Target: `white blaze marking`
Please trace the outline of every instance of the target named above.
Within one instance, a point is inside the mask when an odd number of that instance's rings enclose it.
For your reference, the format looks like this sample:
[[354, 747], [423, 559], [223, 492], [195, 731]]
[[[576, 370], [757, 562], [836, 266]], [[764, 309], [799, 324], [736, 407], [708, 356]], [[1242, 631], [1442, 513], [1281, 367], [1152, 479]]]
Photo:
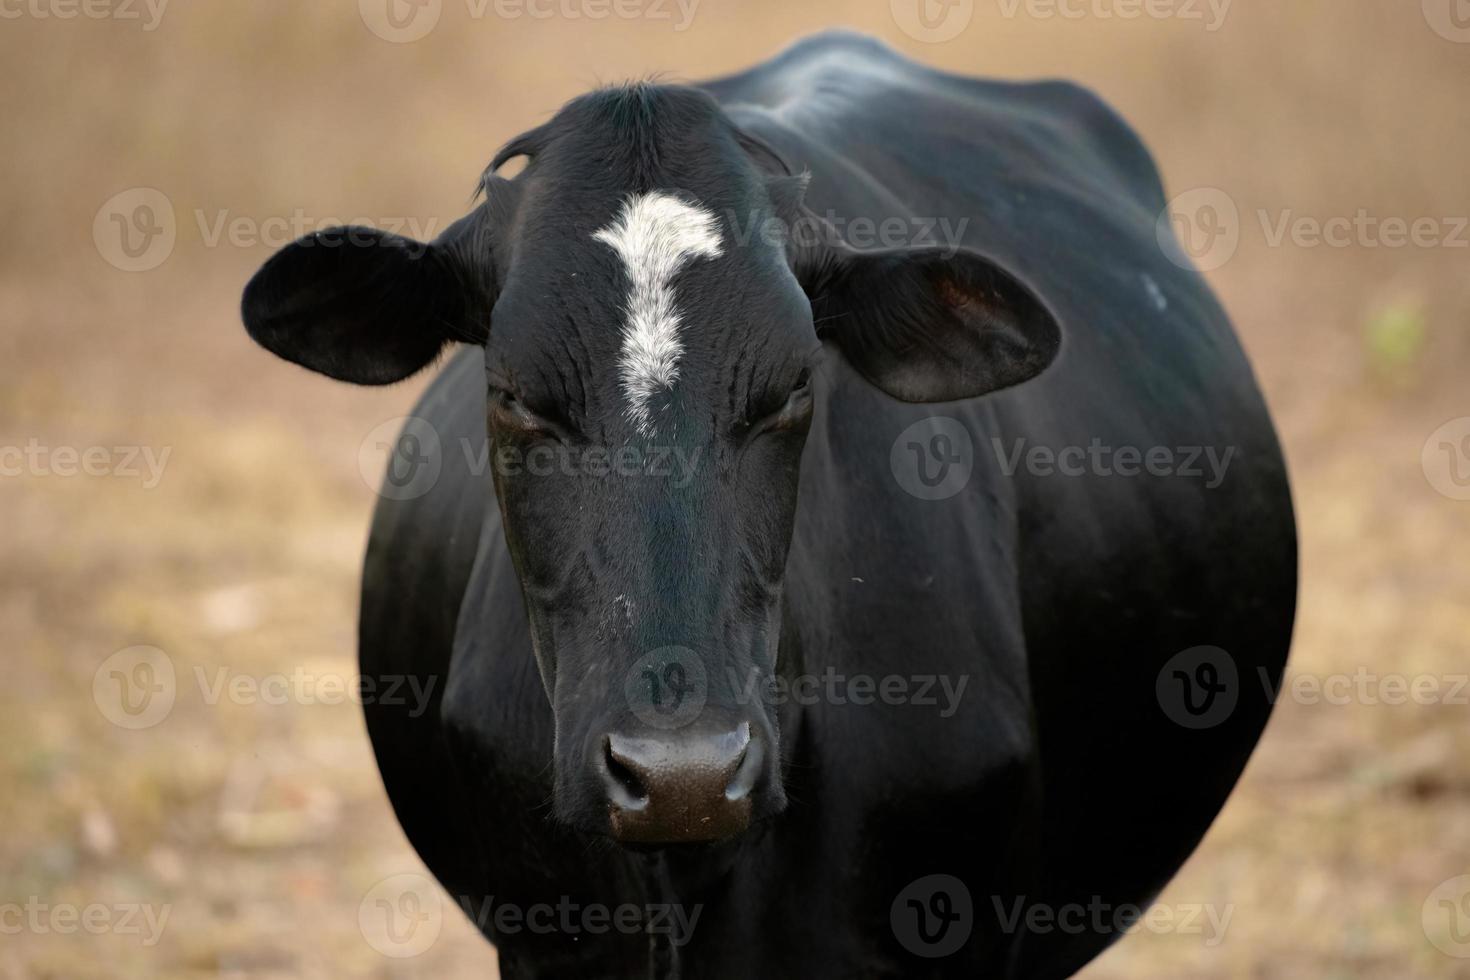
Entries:
[[671, 283], [675, 275], [693, 259], [721, 257], [723, 250], [716, 215], [661, 191], [630, 197], [616, 221], [594, 234], [595, 239], [613, 248], [623, 261], [630, 284], [619, 369], [621, 387], [628, 402], [627, 415], [645, 436], [654, 433], [649, 402], [658, 391], [670, 389], [678, 376], [677, 362], [684, 349], [679, 338], [680, 317]]

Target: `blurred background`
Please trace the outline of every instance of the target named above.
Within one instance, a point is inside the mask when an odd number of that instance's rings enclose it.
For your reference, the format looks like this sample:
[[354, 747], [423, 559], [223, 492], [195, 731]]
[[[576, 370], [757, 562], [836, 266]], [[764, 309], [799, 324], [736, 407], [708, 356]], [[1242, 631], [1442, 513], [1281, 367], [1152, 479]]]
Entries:
[[[374, 430], [407, 412], [425, 379], [383, 390], [356, 389], [312, 376], [253, 347], [237, 320], [239, 290], [260, 261], [299, 233], [353, 218], [429, 238], [467, 209], [475, 178], [499, 145], [591, 86], [659, 70], [685, 81], [741, 69], [820, 27], [848, 24], [936, 67], [1007, 78], [1071, 77], [1095, 89], [1129, 118], [1155, 153], [1176, 206], [1171, 217], [1232, 312], [1278, 421], [1294, 476], [1303, 544], [1300, 619], [1289, 679], [1266, 737], [1220, 821], [1159, 902], [1230, 913], [1225, 929], [1139, 929], [1087, 970], [1085, 977], [1470, 977], [1470, 477], [1470, 3], [1465, 0], [947, 0], [619, 0], [260, 0], [247, 4], [117, 0], [0, 0], [0, 77], [4, 84], [0, 262], [0, 634], [0, 979], [122, 977], [494, 977], [494, 955], [458, 912], [446, 907], [407, 956], [374, 932], [371, 895], [385, 878], [425, 874], [389, 812], [351, 686], [359, 563], [382, 462]], [[160, 697], [118, 701], [120, 677]]]

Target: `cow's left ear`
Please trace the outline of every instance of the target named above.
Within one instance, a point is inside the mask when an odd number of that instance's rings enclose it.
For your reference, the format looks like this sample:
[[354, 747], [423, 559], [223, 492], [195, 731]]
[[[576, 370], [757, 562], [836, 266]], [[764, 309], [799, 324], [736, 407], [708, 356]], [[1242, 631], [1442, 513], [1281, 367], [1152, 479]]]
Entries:
[[1030, 290], [997, 264], [973, 251], [936, 248], [859, 251], [840, 245], [828, 245], [816, 250], [804, 249], [796, 258], [794, 271], [811, 301], [819, 336], [832, 339], [861, 374], [885, 393], [906, 402], [938, 402], [974, 397], [1017, 385], [1039, 374], [1054, 360], [1060, 345], [1060, 329], [1054, 317]]

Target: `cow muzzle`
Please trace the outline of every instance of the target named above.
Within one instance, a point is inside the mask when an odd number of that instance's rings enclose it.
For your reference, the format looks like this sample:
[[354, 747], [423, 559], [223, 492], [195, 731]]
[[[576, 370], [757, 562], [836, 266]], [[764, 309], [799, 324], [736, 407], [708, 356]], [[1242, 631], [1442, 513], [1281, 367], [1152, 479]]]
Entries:
[[594, 741], [592, 764], [606, 797], [612, 837], [623, 843], [656, 844], [713, 841], [744, 833], [772, 788], [772, 754], [767, 736], [748, 721], [705, 719], [676, 731], [609, 732]]

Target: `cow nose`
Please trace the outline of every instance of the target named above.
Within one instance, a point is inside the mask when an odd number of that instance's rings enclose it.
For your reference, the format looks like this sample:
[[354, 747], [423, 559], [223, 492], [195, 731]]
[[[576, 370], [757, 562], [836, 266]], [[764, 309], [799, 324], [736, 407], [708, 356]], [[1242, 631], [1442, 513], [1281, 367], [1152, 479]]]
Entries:
[[734, 731], [703, 733], [682, 731], [659, 736], [636, 737], [613, 733], [604, 737], [600, 765], [602, 780], [608, 797], [613, 837], [627, 843], [664, 843], [710, 841], [739, 834], [749, 827], [752, 803], [751, 797], [764, 767], [764, 741], [752, 738], [749, 722], [741, 722]]

